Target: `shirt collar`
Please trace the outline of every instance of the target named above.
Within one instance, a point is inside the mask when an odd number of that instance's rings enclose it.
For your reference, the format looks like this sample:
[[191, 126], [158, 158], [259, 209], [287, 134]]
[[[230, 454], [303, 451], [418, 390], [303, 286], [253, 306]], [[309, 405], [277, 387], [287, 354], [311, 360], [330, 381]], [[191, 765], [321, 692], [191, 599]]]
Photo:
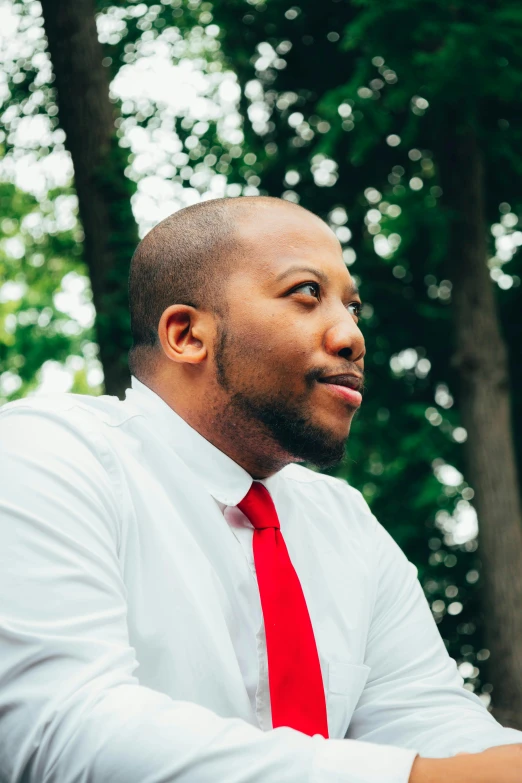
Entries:
[[[211, 443], [192, 427], [157, 394], [132, 375], [131, 388], [126, 390], [126, 400], [150, 421], [155, 430], [159, 431], [185, 463], [198, 477], [208, 492], [221, 504], [228, 506], [236, 506], [245, 496], [250, 488], [253, 480], [250, 474], [223, 452]], [[261, 481], [271, 492], [275, 487], [277, 474]]]

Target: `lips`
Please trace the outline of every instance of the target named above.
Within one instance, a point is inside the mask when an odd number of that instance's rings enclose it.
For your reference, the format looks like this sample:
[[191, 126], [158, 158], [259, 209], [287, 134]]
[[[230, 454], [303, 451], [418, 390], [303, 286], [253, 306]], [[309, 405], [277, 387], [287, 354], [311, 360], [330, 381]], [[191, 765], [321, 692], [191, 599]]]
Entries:
[[363, 383], [362, 376], [354, 374], [341, 374], [324, 377], [318, 379], [320, 383], [333, 384], [333, 385], [346, 387], [357, 391], [361, 390]]
[[326, 377], [317, 380], [324, 386], [324, 388], [336, 397], [344, 401], [349, 407], [358, 408], [362, 401], [362, 395], [360, 391], [363, 384], [362, 376], [354, 374], [345, 373]]

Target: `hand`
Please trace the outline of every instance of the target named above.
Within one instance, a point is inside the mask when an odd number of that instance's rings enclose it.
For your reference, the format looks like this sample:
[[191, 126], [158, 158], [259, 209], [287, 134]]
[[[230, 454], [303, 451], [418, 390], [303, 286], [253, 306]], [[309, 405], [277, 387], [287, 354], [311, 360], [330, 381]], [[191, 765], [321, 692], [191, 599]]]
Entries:
[[500, 746], [488, 749], [479, 753], [471, 753], [461, 752], [450, 758], [437, 759], [417, 757], [414, 762], [410, 776], [409, 783], [471, 783], [522, 783], [522, 744]]

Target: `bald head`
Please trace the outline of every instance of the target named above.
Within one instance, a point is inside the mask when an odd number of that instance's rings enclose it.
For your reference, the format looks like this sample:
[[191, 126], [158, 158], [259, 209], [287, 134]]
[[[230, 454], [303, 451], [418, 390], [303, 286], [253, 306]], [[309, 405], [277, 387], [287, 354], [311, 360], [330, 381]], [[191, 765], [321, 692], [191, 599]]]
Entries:
[[139, 244], [131, 261], [129, 281], [129, 302], [133, 343], [129, 356], [130, 372], [138, 378], [143, 377], [151, 371], [159, 355], [157, 327], [163, 311], [172, 304], [185, 304], [224, 316], [226, 311], [225, 285], [229, 273], [246, 258], [248, 250], [248, 226], [257, 224], [262, 213], [284, 210], [298, 210], [312, 219], [319, 220], [316, 216], [301, 207], [281, 199], [266, 197], [240, 197], [209, 200], [184, 208], [165, 219], [149, 232]]

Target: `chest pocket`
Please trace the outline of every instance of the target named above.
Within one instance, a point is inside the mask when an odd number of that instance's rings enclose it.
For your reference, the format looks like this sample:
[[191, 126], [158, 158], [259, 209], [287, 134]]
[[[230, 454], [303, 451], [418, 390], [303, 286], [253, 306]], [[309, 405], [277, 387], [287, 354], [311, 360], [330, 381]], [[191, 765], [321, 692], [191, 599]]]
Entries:
[[327, 706], [329, 733], [330, 738], [341, 739], [345, 737], [352, 716], [366, 683], [371, 667], [364, 664], [353, 664], [329, 660], [328, 667]]

